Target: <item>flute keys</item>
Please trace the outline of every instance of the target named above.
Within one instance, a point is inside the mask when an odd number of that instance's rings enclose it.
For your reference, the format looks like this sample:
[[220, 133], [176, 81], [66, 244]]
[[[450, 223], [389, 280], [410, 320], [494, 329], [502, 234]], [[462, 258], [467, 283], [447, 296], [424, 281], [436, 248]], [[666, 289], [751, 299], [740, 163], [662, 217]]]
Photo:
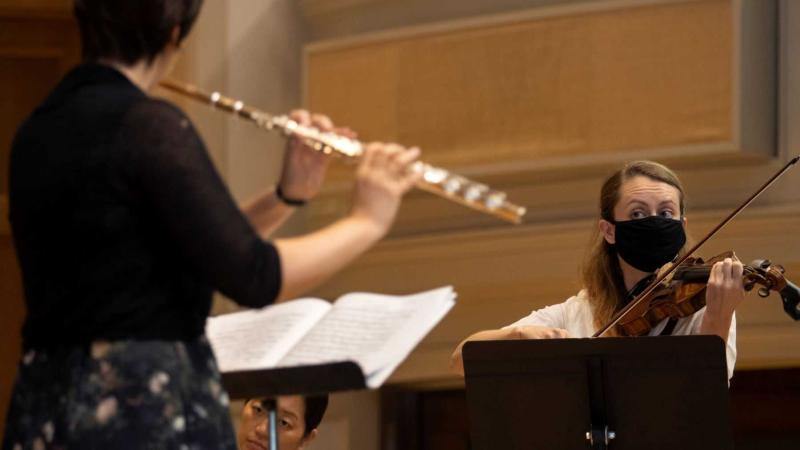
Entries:
[[505, 203], [507, 197], [505, 192], [494, 191], [487, 196], [485, 202], [486, 207], [490, 209], [497, 209]]
[[488, 190], [488, 186], [481, 184], [472, 184], [465, 190], [464, 197], [467, 201], [474, 202], [481, 198]]
[[430, 168], [424, 172], [423, 177], [424, 181], [433, 184], [438, 184], [442, 182], [448, 176], [448, 172], [442, 169], [436, 168]]
[[446, 180], [443, 186], [443, 188], [447, 193], [452, 195], [460, 191], [463, 185], [463, 180], [458, 177], [451, 177]]

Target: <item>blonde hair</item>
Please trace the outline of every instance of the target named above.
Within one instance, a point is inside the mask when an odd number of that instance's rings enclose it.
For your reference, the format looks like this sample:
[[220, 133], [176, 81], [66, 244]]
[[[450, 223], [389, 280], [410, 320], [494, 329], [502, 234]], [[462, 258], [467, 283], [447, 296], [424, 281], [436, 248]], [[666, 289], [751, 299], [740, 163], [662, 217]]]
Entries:
[[[593, 234], [591, 246], [582, 266], [582, 279], [592, 311], [595, 327], [598, 329], [608, 323], [614, 314], [622, 305], [627, 293], [617, 255], [616, 249], [605, 240], [600, 230], [596, 229]], [[627, 164], [605, 181], [600, 191], [600, 218], [614, 223], [614, 208], [619, 200], [621, 186], [630, 179], [637, 176], [642, 176], [671, 185], [679, 191], [680, 216], [684, 216], [685, 206], [683, 186], [675, 173], [664, 165], [650, 161], [636, 161]], [[685, 245], [680, 254], [686, 249]]]

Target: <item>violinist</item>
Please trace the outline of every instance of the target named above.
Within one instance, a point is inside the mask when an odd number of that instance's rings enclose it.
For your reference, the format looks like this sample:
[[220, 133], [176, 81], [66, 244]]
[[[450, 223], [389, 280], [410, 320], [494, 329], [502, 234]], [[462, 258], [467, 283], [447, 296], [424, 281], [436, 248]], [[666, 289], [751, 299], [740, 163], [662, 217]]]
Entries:
[[[582, 267], [583, 289], [565, 302], [540, 309], [506, 327], [477, 332], [460, 343], [451, 357], [451, 370], [463, 375], [462, 348], [465, 342], [476, 340], [533, 339], [589, 337], [611, 320], [612, 316], [654, 280], [657, 270], [686, 252], [686, 234], [685, 195], [680, 180], [669, 168], [651, 161], [636, 161], [626, 165], [605, 181], [600, 192], [600, 215], [592, 247]], [[716, 334], [726, 341], [728, 377], [732, 377], [736, 354], [736, 326], [734, 310], [744, 298], [743, 265], [734, 258], [726, 258], [712, 266], [705, 294], [706, 306], [690, 316], [680, 319], [666, 318], [652, 328], [649, 335], [673, 335]]]

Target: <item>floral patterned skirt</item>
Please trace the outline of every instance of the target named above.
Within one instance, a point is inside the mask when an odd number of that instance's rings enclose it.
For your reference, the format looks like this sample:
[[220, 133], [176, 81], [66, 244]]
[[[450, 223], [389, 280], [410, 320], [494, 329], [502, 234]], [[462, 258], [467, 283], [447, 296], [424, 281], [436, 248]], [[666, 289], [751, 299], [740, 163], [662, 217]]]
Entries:
[[222, 386], [214, 357], [206, 338], [190, 342], [168, 341], [133, 341], [95, 342], [88, 346], [29, 351], [23, 356], [12, 395], [2, 446], [2, 450], [89, 449], [174, 449], [180, 450], [221, 449], [235, 450], [236, 446], [228, 409], [228, 397]]

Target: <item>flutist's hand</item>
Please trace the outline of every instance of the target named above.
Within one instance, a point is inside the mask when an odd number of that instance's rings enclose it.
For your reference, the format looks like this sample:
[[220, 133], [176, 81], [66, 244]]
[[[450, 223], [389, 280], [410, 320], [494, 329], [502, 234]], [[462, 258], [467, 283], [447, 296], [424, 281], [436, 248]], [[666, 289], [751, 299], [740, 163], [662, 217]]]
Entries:
[[395, 144], [371, 143], [366, 146], [364, 156], [357, 171], [354, 203], [352, 213], [353, 218], [366, 220], [374, 226], [377, 233], [382, 236], [389, 230], [399, 207], [403, 195], [418, 181], [420, 174], [413, 172], [410, 168], [420, 155], [420, 150], [416, 148], [407, 149]]
[[282, 271], [282, 287], [279, 299], [284, 300], [299, 296], [325, 281], [375, 244], [390, 228], [399, 207], [402, 196], [416, 182], [419, 175], [411, 172], [411, 166], [420, 153], [418, 149], [405, 149], [395, 144], [372, 143], [365, 146], [365, 153], [357, 172], [353, 209], [349, 215], [320, 230], [299, 237], [275, 240], [280, 255]]
[[[314, 197], [320, 190], [330, 158], [326, 155], [305, 145], [299, 140], [295, 138], [289, 138], [287, 145], [287, 149], [284, 156], [282, 173], [279, 183], [283, 195], [290, 199], [306, 201]], [[355, 138], [355, 133], [347, 128], [337, 128], [327, 116], [319, 114], [313, 114], [305, 110], [295, 110], [290, 113], [290, 117], [302, 125], [309, 125], [324, 131], [330, 131], [351, 138]]]

